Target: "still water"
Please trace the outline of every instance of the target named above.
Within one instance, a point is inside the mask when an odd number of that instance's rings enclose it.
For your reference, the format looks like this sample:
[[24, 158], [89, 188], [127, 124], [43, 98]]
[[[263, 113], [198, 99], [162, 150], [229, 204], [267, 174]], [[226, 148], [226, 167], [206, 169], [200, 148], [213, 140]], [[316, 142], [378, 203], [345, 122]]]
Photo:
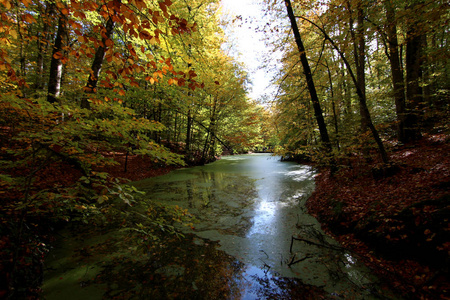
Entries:
[[[255, 285], [259, 285], [257, 278], [264, 276], [270, 277], [299, 278], [302, 283], [322, 288], [328, 295], [362, 298], [366, 299], [372, 297], [370, 289], [372, 279], [350, 254], [342, 251], [337, 251], [338, 244], [324, 234], [315, 218], [307, 214], [304, 204], [314, 189], [314, 171], [311, 167], [290, 162], [282, 162], [279, 157], [275, 157], [268, 154], [253, 154], [249, 155], [227, 156], [216, 162], [205, 166], [188, 169], [178, 170], [162, 177], [142, 181], [135, 184], [139, 189], [144, 190], [149, 198], [155, 201], [187, 208], [198, 220], [193, 230], [184, 230], [205, 239], [218, 241], [221, 250], [236, 258], [245, 265], [244, 279], [248, 280], [249, 288], [244, 291], [242, 299], [257, 299], [258, 295], [253, 293]], [[312, 241], [316, 244], [295, 240], [291, 246], [293, 236]], [[298, 260], [303, 260], [295, 264], [289, 264]]]
[[[340, 248], [336, 242], [322, 232], [316, 219], [307, 214], [304, 204], [314, 189], [314, 168], [285, 161], [267, 154], [252, 154], [224, 157], [220, 160], [205, 166], [177, 170], [163, 176], [152, 178], [133, 183], [139, 189], [145, 191], [145, 201], [152, 201], [165, 206], [177, 206], [187, 209], [195, 218], [192, 226], [179, 226], [190, 241], [179, 241], [183, 246], [171, 243], [167, 250], [169, 258], [146, 267], [149, 271], [138, 278], [134, 278], [123, 265], [119, 271], [106, 271], [105, 257], [114, 260], [116, 256], [110, 253], [100, 258], [91, 257], [85, 264], [63, 261], [57, 257], [68, 256], [67, 251], [76, 251], [76, 243], [64, 242], [61, 248], [67, 247], [60, 255], [54, 253], [53, 269], [47, 273], [43, 288], [45, 296], [49, 299], [91, 296], [95, 298], [140, 299], [370, 299], [390, 299], [386, 292], [380, 292], [376, 280], [352, 254]], [[72, 282], [61, 284], [63, 278], [71, 278]], [[85, 269], [72, 274], [80, 265]], [[111, 280], [113, 274], [124, 279]], [[122, 247], [119, 252], [123, 254], [127, 250]], [[130, 285], [136, 292], [130, 294]], [[154, 282], [146, 284], [148, 277]], [[80, 288], [80, 282], [84, 283], [84, 287]], [[140, 270], [145, 267], [136, 265]], [[163, 289], [156, 285], [164, 285]]]

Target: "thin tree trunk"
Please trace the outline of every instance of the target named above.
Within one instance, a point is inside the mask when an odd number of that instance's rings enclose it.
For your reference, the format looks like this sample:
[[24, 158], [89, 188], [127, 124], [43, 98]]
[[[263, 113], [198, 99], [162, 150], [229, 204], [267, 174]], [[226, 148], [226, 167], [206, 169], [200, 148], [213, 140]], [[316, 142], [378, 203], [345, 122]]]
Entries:
[[[357, 61], [358, 61], [357, 68], [357, 80], [359, 87], [365, 98], [366, 98], [366, 89], [365, 66], [365, 44], [364, 21], [364, 13], [361, 0], [359, 0], [357, 6], [358, 4], [357, 11], [357, 23], [358, 21], [357, 30], [357, 42], [358, 46]], [[369, 126], [368, 125], [369, 121], [368, 119], [368, 115], [364, 113], [365, 109], [360, 101], [361, 126], [361, 131], [366, 132]]]
[[47, 100], [52, 103], [55, 103], [60, 95], [61, 87], [61, 83], [63, 68], [62, 59], [61, 61], [63, 50], [63, 38], [67, 33], [67, 19], [65, 15], [62, 15], [59, 17], [57, 34], [54, 44], [51, 61], [49, 78], [48, 87], [48, 91]]
[[370, 113], [367, 107], [366, 103], [366, 99], [364, 93], [360, 89], [355, 76], [348, 61], [342, 52], [333, 40], [329, 36], [325, 31], [325, 30], [313, 22], [307, 19], [302, 17], [302, 18], [310, 23], [320, 30], [326, 39], [330, 42], [334, 49], [338, 52], [348, 71], [356, 88], [356, 90], [360, 104], [363, 107], [362, 112], [368, 120], [368, 126], [377, 145], [382, 159], [384, 163], [388, 163], [389, 159], [381, 139], [371, 119]]
[[[215, 147], [215, 135], [217, 111], [217, 99], [218, 98], [214, 97], [211, 116], [210, 118], [210, 122], [208, 132], [208, 136], [206, 141], [205, 148], [203, 152], [204, 154], [202, 158], [203, 162], [206, 163], [210, 161], [214, 158], [215, 152], [214, 145]], [[209, 141], [208, 139], [209, 136]]]
[[[349, 12], [349, 26], [353, 44], [353, 50], [354, 60], [356, 68], [356, 79], [358, 87], [365, 97], [366, 93], [365, 80], [365, 49], [364, 26], [364, 17], [361, 0], [358, 0], [357, 5], [357, 23], [356, 34], [354, 28], [353, 30], [354, 20], [352, 14], [352, 8], [350, 2], [351, 1], [347, 1], [347, 8]], [[361, 122], [360, 127], [361, 132], [366, 132], [368, 128], [368, 122], [367, 117], [364, 112], [364, 105], [359, 105]]]
[[408, 25], [406, 40], [406, 79], [407, 83], [406, 92], [407, 101], [406, 99], [407, 114], [405, 120], [405, 141], [411, 141], [418, 140], [421, 136], [419, 128], [419, 122], [420, 106], [423, 98], [422, 95], [422, 88], [420, 87], [421, 71], [422, 38], [423, 38], [420, 32], [422, 30], [417, 22], [413, 20]]
[[191, 133], [192, 121], [191, 110], [189, 109], [187, 113], [187, 126], [186, 131], [185, 150], [186, 156], [185, 158], [188, 163], [189, 163], [191, 156], [190, 146], [191, 140]]
[[50, 18], [53, 13], [53, 4], [47, 3], [45, 8], [45, 12], [42, 13], [43, 8], [41, 7], [42, 3], [38, 2], [39, 10], [41, 13], [40, 17], [42, 21], [42, 30], [39, 31], [37, 35], [37, 53], [35, 74], [36, 78], [35, 79], [34, 86], [36, 90], [42, 90], [44, 87], [44, 82], [43, 78], [44, 78], [45, 69], [44, 58], [47, 52], [48, 48], [49, 38]]
[[335, 130], [336, 138], [336, 146], [338, 150], [340, 148], [339, 143], [339, 136], [338, 119], [335, 102], [334, 91], [333, 87], [333, 83], [330, 69], [327, 61], [325, 59], [325, 65], [327, 70], [330, 88], [330, 95], [332, 107], [333, 117], [333, 121]]
[[398, 46], [396, 18], [394, 9], [391, 0], [386, 0], [385, 2], [387, 25], [387, 34], [389, 55], [392, 77], [391, 75], [392, 80], [398, 125], [397, 126], [397, 130], [398, 140], [404, 143], [406, 142], [404, 129], [405, 117], [405, 94], [404, 77], [402, 72]]
[[291, 4], [291, 0], [285, 0], [288, 16], [289, 17], [297, 46], [300, 53], [300, 57], [307, 83], [307, 85], [310, 95], [314, 110], [315, 117], [318, 124], [321, 140], [326, 151], [331, 151], [332, 150], [330, 141], [325, 122], [323, 116], [322, 111], [314, 83], [311, 71], [306, 54], [305, 50], [297, 24], [295, 18]]
[[[114, 27], [114, 22], [112, 18], [113, 17], [109, 17], [107, 21], [104, 34], [102, 34], [102, 44], [97, 48], [92, 65], [90, 74], [88, 79], [87, 84], [84, 90], [86, 94], [95, 93], [99, 77], [103, 63], [106, 51], [106, 41], [111, 37]], [[81, 103], [81, 107], [84, 108], [90, 109], [90, 104], [87, 97], [83, 97]]]

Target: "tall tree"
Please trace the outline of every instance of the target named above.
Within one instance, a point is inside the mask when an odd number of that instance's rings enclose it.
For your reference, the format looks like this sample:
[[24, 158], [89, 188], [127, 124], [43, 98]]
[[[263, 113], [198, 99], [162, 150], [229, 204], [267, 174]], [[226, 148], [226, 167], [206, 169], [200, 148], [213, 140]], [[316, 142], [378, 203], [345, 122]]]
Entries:
[[397, 35], [397, 24], [395, 11], [392, 0], [385, 0], [384, 4], [386, 12], [386, 31], [389, 54], [388, 58], [390, 63], [392, 83], [397, 117], [397, 134], [398, 140], [404, 143], [407, 142], [404, 129], [405, 125], [405, 93], [403, 72], [401, 68], [401, 59], [399, 51], [399, 45]]
[[[102, 29], [101, 34], [102, 37], [101, 42], [97, 49], [95, 53], [90, 72], [86, 86], [84, 90], [86, 94], [91, 94], [96, 92], [97, 85], [102, 67], [108, 43], [106, 42], [110, 40], [114, 27], [113, 15], [109, 15], [104, 29]], [[87, 97], [82, 97], [81, 107], [89, 109], [90, 105]], [[116, 3], [117, 7], [115, 8], [120, 10], [120, 1], [117, 1]]]
[[[365, 66], [366, 54], [365, 47], [366, 49], [365, 37], [364, 12], [363, 3], [361, 0], [357, 0], [356, 5], [357, 24], [356, 31], [356, 35], [353, 26], [354, 26], [353, 13], [353, 9], [350, 1], [347, 1], [347, 5], [349, 16], [349, 26], [353, 41], [354, 54], [354, 58], [356, 69], [356, 76], [358, 88], [366, 98], [366, 87]], [[364, 104], [360, 101], [361, 130], [363, 132], [367, 131], [369, 121], [365, 113], [365, 109]]]
[[58, 28], [52, 52], [48, 85], [48, 91], [47, 100], [52, 103], [55, 103], [60, 95], [61, 91], [61, 84], [63, 72], [63, 65], [62, 61], [63, 55], [64, 40], [67, 34], [67, 16], [61, 11], [59, 15]]
[[306, 51], [301, 38], [300, 32], [298, 28], [297, 24], [290, 0], [284, 0], [286, 7], [291, 26], [300, 55], [301, 62], [303, 67], [304, 73], [307, 83], [308, 90], [310, 94], [311, 100], [314, 110], [315, 117], [318, 125], [320, 134], [321, 140], [326, 151], [331, 151], [331, 145], [330, 140], [320, 104], [309, 64], [306, 55]]
[[[425, 26], [424, 22], [420, 22], [420, 17], [416, 16], [410, 16], [412, 17], [407, 19], [406, 40], [406, 104], [407, 112], [405, 120], [405, 141], [413, 141], [419, 139], [421, 135], [419, 127], [419, 119], [423, 99], [422, 90], [420, 83], [422, 75], [423, 48], [424, 40], [426, 37], [423, 26]], [[407, 11], [414, 13], [419, 13], [421, 7], [423, 7], [423, 1], [415, 1], [407, 6]]]
[[45, 64], [46, 52], [48, 51], [49, 41], [49, 31], [51, 27], [51, 17], [54, 12], [54, 3], [43, 3], [38, 1], [37, 6], [38, 4], [39, 17], [41, 24], [37, 34], [37, 38], [36, 42], [37, 46], [36, 65], [34, 87], [37, 90], [42, 90], [44, 87]]

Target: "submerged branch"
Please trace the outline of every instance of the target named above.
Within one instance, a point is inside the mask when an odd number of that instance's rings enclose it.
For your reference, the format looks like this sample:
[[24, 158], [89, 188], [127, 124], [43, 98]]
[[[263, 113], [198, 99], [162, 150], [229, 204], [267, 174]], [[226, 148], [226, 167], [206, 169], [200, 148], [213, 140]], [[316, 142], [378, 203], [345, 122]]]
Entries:
[[306, 239], [302, 238], [298, 238], [293, 236], [291, 237], [290, 252], [291, 254], [294, 241], [295, 240], [304, 242], [308, 244], [320, 247], [322, 247], [337, 251], [341, 251], [343, 252], [348, 250], [344, 248], [339, 246], [335, 246], [327, 243], [319, 243]]
[[311, 258], [314, 256], [308, 255], [307, 255], [304, 257], [295, 261], [293, 260], [296, 258], [296, 254], [295, 253], [291, 260], [287, 265], [290, 267], [292, 265], [296, 264], [305, 260], [309, 258]]

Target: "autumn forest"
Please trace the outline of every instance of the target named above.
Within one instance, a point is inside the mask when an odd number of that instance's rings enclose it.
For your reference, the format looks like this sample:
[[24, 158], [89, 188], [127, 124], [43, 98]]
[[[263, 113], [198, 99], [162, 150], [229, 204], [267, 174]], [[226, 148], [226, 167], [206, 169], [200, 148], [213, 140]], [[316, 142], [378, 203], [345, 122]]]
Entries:
[[156, 206], [149, 208], [148, 221], [138, 224], [125, 209], [134, 205], [142, 193], [128, 182], [160, 175], [177, 168], [204, 165], [218, 160], [221, 156], [254, 152], [271, 152], [285, 160], [311, 165], [318, 170], [316, 189], [307, 204], [308, 209], [341, 244], [355, 252], [403, 298], [434, 299], [450, 297], [448, 270], [450, 245], [449, 218], [449, 97], [450, 93], [449, 48], [449, 3], [439, 0], [328, 0], [262, 0], [257, 3], [264, 15], [264, 23], [256, 29], [265, 36], [264, 41], [274, 55], [261, 58], [261, 67], [270, 70], [275, 91], [256, 99], [249, 98], [252, 82], [246, 66], [227, 50], [232, 45], [225, 33], [226, 26], [246, 26], [238, 15], [225, 17], [219, 0], [106, 0], [102, 1], [24, 0], [0, 0], [0, 291], [0, 299], [39, 298], [44, 263], [58, 230], [72, 225], [102, 228], [113, 226], [134, 230], [139, 238], [146, 234], [152, 240], [179, 238], [174, 222], [184, 223], [184, 211]]

